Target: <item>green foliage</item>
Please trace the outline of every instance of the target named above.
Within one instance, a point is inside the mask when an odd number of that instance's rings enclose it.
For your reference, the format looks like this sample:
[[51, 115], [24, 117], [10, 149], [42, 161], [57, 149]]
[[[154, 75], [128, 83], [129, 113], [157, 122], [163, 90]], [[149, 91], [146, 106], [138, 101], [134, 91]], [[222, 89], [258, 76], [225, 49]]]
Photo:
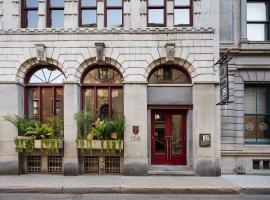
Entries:
[[32, 126], [34, 124], [34, 120], [30, 120], [26, 118], [22, 117], [20, 117], [17, 115], [9, 115], [11, 114], [3, 116], [3, 118], [4, 120], [9, 122], [13, 124], [17, 129], [18, 131], [18, 135], [20, 136], [24, 136], [26, 134], [27, 130], [27, 128]]
[[22, 137], [20, 136], [15, 138], [15, 148], [17, 152], [23, 152], [30, 153], [34, 151], [34, 138], [32, 137]]
[[27, 128], [26, 129], [27, 132], [26, 132], [25, 136], [33, 136], [37, 139], [47, 139], [51, 137], [53, 132], [53, 128], [50, 125], [46, 124], [42, 124], [38, 121], [34, 121], [33, 125]]
[[106, 140], [111, 138], [111, 135], [115, 130], [116, 132], [114, 122], [112, 121], [107, 120], [105, 121], [104, 122], [104, 128], [103, 132], [104, 130], [103, 135], [104, 133], [103, 138], [104, 139]]
[[92, 140], [88, 140], [78, 139], [76, 140], [77, 148], [82, 152], [90, 152], [91, 154], [92, 150]]
[[52, 136], [54, 138], [62, 138], [64, 137], [63, 124], [63, 120], [61, 120], [59, 116], [53, 116], [55, 117], [51, 117], [48, 122], [48, 123], [52, 128], [53, 129]]
[[59, 153], [59, 151], [61, 147], [60, 147], [62, 143], [61, 142], [59, 139], [42, 139], [41, 142], [41, 152], [48, 153]]
[[92, 126], [91, 121], [90, 113], [86, 112], [79, 112], [75, 114], [74, 118], [77, 122], [77, 124], [79, 131], [80, 137], [78, 138], [86, 138], [87, 134], [92, 130]]
[[119, 139], [123, 139], [124, 137], [125, 121], [124, 117], [120, 116], [118, 116], [114, 118], [113, 121], [114, 126], [115, 130], [117, 133]]
[[94, 139], [101, 140], [105, 139], [106, 131], [107, 131], [106, 129], [106, 125], [105, 121], [100, 121], [98, 120], [95, 124], [95, 125], [92, 129], [93, 137]]

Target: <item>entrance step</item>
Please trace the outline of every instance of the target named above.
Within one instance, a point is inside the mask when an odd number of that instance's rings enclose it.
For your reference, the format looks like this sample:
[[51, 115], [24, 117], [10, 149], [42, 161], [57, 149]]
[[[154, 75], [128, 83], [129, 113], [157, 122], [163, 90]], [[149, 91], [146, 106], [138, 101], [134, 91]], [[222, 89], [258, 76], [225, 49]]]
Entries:
[[158, 165], [153, 165], [149, 167], [148, 171], [148, 175], [168, 175], [185, 176], [195, 176], [195, 173], [190, 167], [186, 166], [176, 166]]

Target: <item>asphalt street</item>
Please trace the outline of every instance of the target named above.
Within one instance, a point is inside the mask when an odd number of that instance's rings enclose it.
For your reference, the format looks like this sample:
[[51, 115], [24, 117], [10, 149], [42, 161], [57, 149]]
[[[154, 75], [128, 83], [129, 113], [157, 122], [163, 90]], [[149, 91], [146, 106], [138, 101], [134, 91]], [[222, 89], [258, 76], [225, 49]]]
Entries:
[[140, 194], [49, 194], [29, 193], [0, 193], [0, 200], [164, 200], [220, 200], [270, 200], [270, 195], [213, 195], [193, 195], [165, 194], [167, 195], [159, 194], [152, 194], [154, 195], [146, 194], [148, 195]]

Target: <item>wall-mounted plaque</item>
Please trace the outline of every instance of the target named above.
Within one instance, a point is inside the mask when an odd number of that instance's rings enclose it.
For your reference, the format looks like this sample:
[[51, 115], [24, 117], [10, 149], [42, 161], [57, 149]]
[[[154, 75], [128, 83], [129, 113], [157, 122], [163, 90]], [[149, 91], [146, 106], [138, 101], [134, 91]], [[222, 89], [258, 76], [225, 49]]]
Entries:
[[211, 135], [209, 134], [200, 134], [199, 137], [199, 143], [200, 147], [210, 147], [211, 145]]

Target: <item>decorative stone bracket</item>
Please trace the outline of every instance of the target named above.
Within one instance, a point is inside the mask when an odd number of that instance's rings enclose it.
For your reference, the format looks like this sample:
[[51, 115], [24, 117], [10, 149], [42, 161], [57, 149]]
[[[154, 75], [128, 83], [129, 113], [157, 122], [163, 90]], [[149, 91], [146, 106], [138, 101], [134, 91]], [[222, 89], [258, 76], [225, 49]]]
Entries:
[[105, 45], [104, 43], [95, 43], [97, 56], [97, 63], [100, 64], [104, 63], [105, 61], [104, 51]]
[[35, 44], [37, 55], [37, 59], [38, 63], [43, 64], [47, 64], [46, 51], [46, 46], [43, 44]]
[[174, 62], [175, 54], [175, 44], [173, 43], [168, 43], [165, 45], [166, 49], [166, 62]]

